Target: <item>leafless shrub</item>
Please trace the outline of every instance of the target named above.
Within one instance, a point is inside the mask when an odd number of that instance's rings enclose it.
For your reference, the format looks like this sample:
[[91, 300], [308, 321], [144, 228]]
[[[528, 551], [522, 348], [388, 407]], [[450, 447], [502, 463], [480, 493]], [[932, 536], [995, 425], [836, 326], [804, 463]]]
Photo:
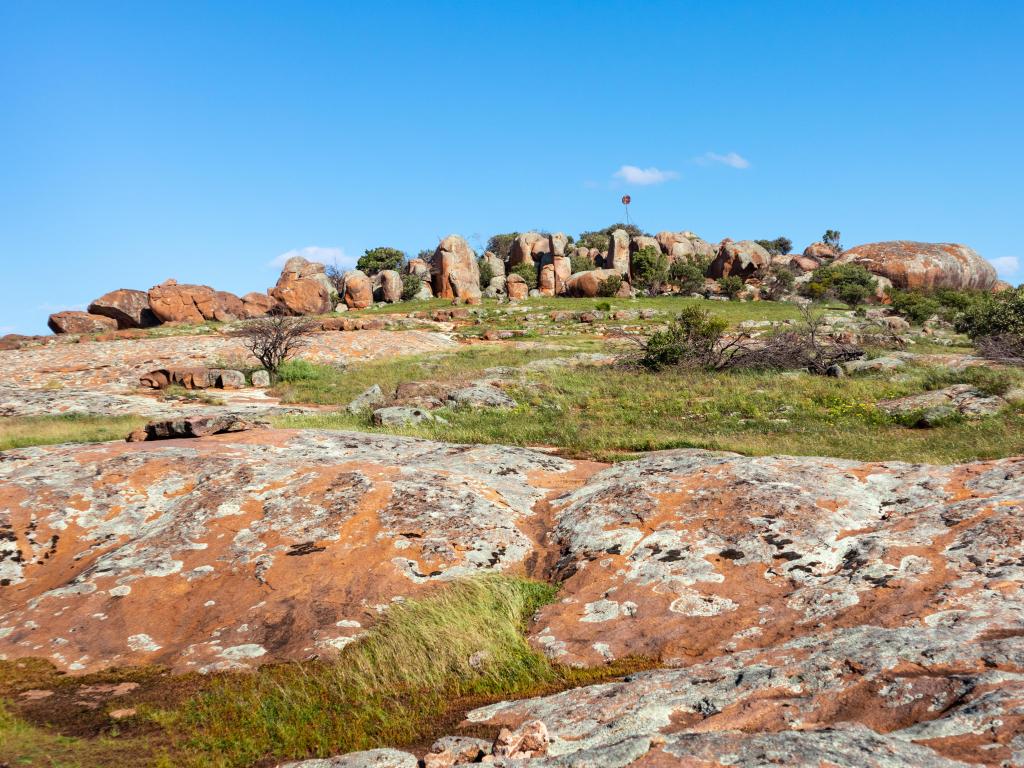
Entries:
[[276, 377], [280, 365], [309, 343], [309, 336], [318, 327], [316, 323], [303, 317], [292, 317], [280, 315], [271, 315], [250, 321], [243, 326], [238, 333], [246, 348], [259, 361], [272, 377]]
[[824, 318], [802, 307], [803, 318], [799, 324], [763, 338], [756, 338], [746, 332], [729, 335], [725, 334], [726, 322], [697, 307], [688, 307], [663, 330], [657, 331], [649, 337], [623, 337], [636, 345], [636, 351], [623, 357], [624, 364], [657, 370], [669, 367], [712, 371], [746, 369], [777, 370], [806, 370], [824, 376], [832, 366], [864, 356], [863, 349], [826, 330]]
[[344, 294], [344, 272], [336, 262], [325, 266], [325, 273], [338, 295], [341, 296]]
[[985, 358], [1008, 365], [1024, 366], [1024, 336], [1011, 333], [1006, 333], [979, 337], [975, 339], [974, 344], [980, 355]]

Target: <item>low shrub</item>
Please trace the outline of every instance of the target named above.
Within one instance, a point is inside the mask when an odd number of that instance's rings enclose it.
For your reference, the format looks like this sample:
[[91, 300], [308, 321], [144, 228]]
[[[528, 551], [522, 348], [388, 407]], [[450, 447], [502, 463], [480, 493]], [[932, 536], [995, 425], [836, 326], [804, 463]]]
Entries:
[[405, 254], [401, 250], [388, 247], [378, 247], [366, 250], [357, 263], [357, 268], [368, 275], [372, 275], [384, 270], [399, 270], [405, 260]]
[[703, 290], [707, 266], [707, 261], [692, 261], [680, 259], [673, 262], [669, 268], [668, 281], [675, 286], [682, 293], [686, 294], [699, 292]]
[[401, 300], [406, 301], [413, 300], [420, 290], [422, 285], [422, 281], [416, 274], [405, 274], [402, 278], [402, 287]]
[[594, 269], [594, 266], [590, 259], [576, 252], [575, 252], [570, 256], [571, 270], [573, 274]]
[[876, 293], [878, 280], [864, 267], [856, 264], [833, 264], [820, 267], [813, 272], [810, 280], [803, 288], [803, 294], [815, 299], [834, 298], [854, 308]]
[[610, 276], [599, 283], [598, 288], [598, 295], [602, 297], [612, 297], [616, 296], [622, 285], [623, 281], [621, 276], [617, 274]]
[[941, 303], [936, 299], [921, 293], [895, 290], [891, 294], [892, 308], [899, 314], [915, 325], [921, 325], [930, 318], [940, 313], [942, 309]]
[[511, 273], [521, 276], [525, 281], [529, 289], [536, 288], [538, 281], [538, 275], [536, 267], [532, 262], [524, 262], [512, 268]]
[[658, 294], [668, 278], [669, 268], [667, 257], [657, 248], [651, 246], [647, 246], [632, 254], [631, 261], [632, 285], [637, 288], [650, 294]]
[[1008, 371], [984, 366], [971, 366], [958, 370], [943, 368], [933, 369], [927, 372], [923, 378], [922, 384], [925, 389], [930, 391], [942, 389], [958, 384], [968, 384], [986, 395], [997, 396], [1005, 395], [1014, 385], [1015, 379]]
[[1009, 290], [996, 294], [979, 295], [968, 302], [964, 309], [957, 316], [955, 322], [956, 329], [974, 339], [985, 337], [1009, 335], [1024, 338], [1024, 285], [1014, 290]]
[[738, 295], [744, 288], [744, 282], [741, 277], [734, 275], [720, 277], [717, 281], [723, 295], [727, 296], [731, 300], [735, 300]]
[[515, 239], [521, 233], [515, 232], [492, 235], [488, 240], [486, 246], [486, 250], [490, 251], [507, 261], [511, 251], [511, 248]]
[[494, 270], [489, 261], [482, 258], [478, 260], [479, 284], [481, 289], [486, 289], [489, 285], [494, 276]]
[[762, 279], [761, 294], [763, 298], [774, 301], [778, 300], [792, 292], [795, 284], [795, 275], [788, 267], [775, 265], [771, 267]]

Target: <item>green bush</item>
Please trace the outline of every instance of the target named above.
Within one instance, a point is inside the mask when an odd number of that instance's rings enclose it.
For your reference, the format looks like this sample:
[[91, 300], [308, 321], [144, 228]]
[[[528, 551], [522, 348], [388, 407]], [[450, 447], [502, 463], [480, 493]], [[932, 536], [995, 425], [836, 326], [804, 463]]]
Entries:
[[996, 294], [980, 294], [973, 298], [956, 318], [955, 325], [957, 331], [965, 333], [973, 339], [985, 337], [1001, 336], [1024, 337], [1024, 285], [1014, 290], [1009, 290]]
[[599, 283], [598, 290], [598, 295], [602, 297], [612, 297], [616, 296], [622, 285], [623, 281], [620, 275], [616, 274], [610, 276]]
[[668, 259], [659, 249], [652, 246], [647, 246], [640, 249], [631, 256], [632, 285], [641, 290], [654, 293], [659, 291], [668, 278]]
[[942, 305], [936, 298], [918, 292], [894, 290], [891, 295], [892, 308], [899, 314], [915, 325], [920, 325], [942, 310]]
[[402, 290], [401, 297], [403, 301], [408, 301], [413, 299], [420, 290], [423, 281], [415, 274], [405, 274], [402, 278], [403, 285]]
[[970, 366], [959, 370], [944, 368], [931, 369], [923, 378], [923, 385], [925, 389], [930, 391], [942, 389], [958, 384], [968, 384], [984, 394], [992, 396], [1003, 396], [1014, 386], [1015, 378], [1005, 369], [993, 368], [985, 366]]
[[771, 240], [754, 240], [772, 255], [781, 255], [790, 253], [792, 250], [792, 242], [789, 238], [783, 237], [778, 237]]
[[525, 281], [529, 289], [537, 288], [538, 276], [537, 270], [533, 262], [524, 262], [512, 268], [511, 273], [521, 276]]
[[514, 241], [520, 233], [515, 232], [492, 235], [487, 241], [486, 250], [490, 251], [507, 261]]
[[875, 293], [877, 286], [877, 280], [869, 271], [862, 266], [854, 264], [831, 264], [820, 267], [813, 272], [810, 280], [801, 291], [806, 295], [816, 299], [828, 297], [838, 299], [853, 309]]
[[482, 290], [487, 288], [494, 276], [494, 270], [490, 263], [482, 258], [478, 260], [479, 282], [480, 287]]
[[741, 277], [734, 275], [724, 276], [717, 281], [721, 289], [721, 292], [731, 300], [734, 300], [744, 288], [744, 282]]
[[367, 250], [357, 263], [357, 268], [368, 275], [372, 275], [384, 270], [399, 270], [405, 260], [405, 254], [400, 250], [388, 247], [379, 247]]
[[762, 297], [770, 300], [775, 301], [792, 292], [795, 282], [795, 274], [785, 266], [773, 265], [762, 281]]
[[573, 274], [579, 272], [591, 270], [594, 266], [589, 258], [583, 256], [577, 253], [573, 253], [570, 258], [571, 266], [571, 270]]
[[685, 308], [664, 330], [653, 333], [648, 339], [642, 356], [639, 361], [643, 367], [655, 371], [685, 363], [695, 364], [701, 367], [713, 367], [712, 361], [717, 357], [720, 340], [729, 324], [723, 319], [712, 316], [708, 311], [695, 306]]
[[669, 269], [668, 278], [669, 282], [677, 286], [679, 292], [687, 294], [703, 291], [707, 266], [706, 262], [679, 259], [673, 262]]

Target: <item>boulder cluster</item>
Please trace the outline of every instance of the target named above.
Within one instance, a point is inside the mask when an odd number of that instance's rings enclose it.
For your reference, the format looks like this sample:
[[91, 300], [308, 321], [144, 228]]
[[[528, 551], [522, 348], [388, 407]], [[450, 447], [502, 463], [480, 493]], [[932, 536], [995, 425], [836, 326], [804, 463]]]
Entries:
[[[526, 232], [516, 236], [505, 258], [487, 250], [480, 259], [464, 238], [453, 234], [443, 239], [429, 259], [413, 258], [398, 270], [383, 270], [371, 275], [357, 269], [329, 276], [326, 265], [295, 256], [286, 263], [276, 284], [265, 293], [252, 292], [240, 297], [205, 285], [180, 284], [172, 279], [146, 290], [114, 289], [91, 303], [86, 311], [62, 311], [49, 316], [49, 327], [56, 333], [89, 334], [175, 323], [230, 322], [276, 313], [295, 315], [317, 315], [401, 301], [410, 275], [420, 281], [412, 298], [443, 298], [469, 304], [479, 303], [482, 297], [522, 300], [530, 296], [600, 296], [606, 280], [616, 276], [622, 279], [617, 295], [625, 298], [633, 294], [634, 258], [639, 251], [649, 248], [664, 255], [669, 265], [681, 261], [702, 265], [706, 279], [705, 296], [719, 293], [718, 279], [737, 276], [745, 282], [743, 297], [757, 300], [761, 294], [762, 279], [774, 267], [785, 267], [796, 274], [796, 284], [809, 281], [814, 270], [826, 263], [859, 264], [878, 277], [878, 300], [892, 287], [907, 290], [957, 289], [996, 290], [1001, 287], [993, 267], [971, 248], [961, 244], [896, 241], [865, 244], [843, 252], [824, 242], [811, 243], [801, 254], [773, 254], [753, 240], [708, 242], [689, 231], [663, 231], [654, 236], [632, 235], [620, 228], [610, 233], [606, 251], [574, 243], [563, 233]], [[492, 276], [487, 285], [481, 287], [480, 264], [488, 266]], [[533, 271], [516, 269], [526, 263]], [[581, 262], [590, 268], [578, 270]], [[525, 275], [536, 275], [529, 283]]]

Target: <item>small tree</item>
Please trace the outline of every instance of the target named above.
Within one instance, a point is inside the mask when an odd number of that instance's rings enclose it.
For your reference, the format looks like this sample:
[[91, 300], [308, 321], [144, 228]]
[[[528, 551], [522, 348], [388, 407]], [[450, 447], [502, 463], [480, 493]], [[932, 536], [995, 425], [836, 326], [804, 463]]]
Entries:
[[422, 249], [417, 253], [417, 258], [428, 263], [428, 265], [432, 261], [435, 251], [430, 249]]
[[247, 322], [239, 332], [245, 347], [262, 365], [272, 378], [276, 379], [279, 368], [284, 362], [309, 343], [309, 337], [318, 325], [308, 318], [279, 315], [271, 315]]
[[701, 291], [704, 287], [706, 264], [682, 259], [673, 262], [669, 269], [668, 281], [676, 286], [681, 293], [695, 293]]
[[419, 292], [423, 283], [421, 279], [416, 274], [406, 274], [402, 276], [402, 285], [401, 300], [406, 301], [413, 300]]
[[769, 269], [767, 274], [762, 281], [762, 296], [768, 300], [777, 301], [784, 296], [792, 292], [795, 282], [795, 274], [785, 266], [774, 265]]
[[835, 298], [853, 308], [864, 302], [867, 298], [874, 294], [877, 288], [877, 280], [866, 268], [856, 264], [833, 264], [817, 268], [812, 274], [811, 279], [804, 287], [803, 292], [809, 297], [818, 299], [826, 297]]
[[494, 270], [490, 262], [483, 258], [478, 260], [479, 284], [481, 289], [486, 289], [489, 285], [494, 276]]
[[384, 270], [399, 270], [405, 260], [405, 253], [395, 248], [385, 247], [379, 247], [367, 250], [357, 263], [357, 268], [368, 275], [372, 275]]
[[822, 241], [825, 245], [830, 246], [837, 255], [841, 255], [843, 251], [843, 248], [841, 244], [841, 233], [837, 230], [827, 229], [822, 237]]
[[592, 270], [595, 267], [588, 257], [583, 256], [578, 252], [573, 252], [570, 258], [571, 270], [573, 274], [584, 271]]
[[515, 239], [521, 233], [516, 232], [504, 233], [494, 235], [489, 238], [485, 249], [497, 255], [503, 260], [507, 261], [510, 254], [513, 243]]
[[658, 293], [668, 278], [668, 259], [658, 248], [647, 246], [632, 254], [631, 265], [632, 281], [634, 286], [651, 294]]
[[771, 240], [755, 240], [760, 245], [772, 255], [782, 255], [790, 253], [792, 249], [792, 242], [789, 238], [783, 237], [778, 237]]

